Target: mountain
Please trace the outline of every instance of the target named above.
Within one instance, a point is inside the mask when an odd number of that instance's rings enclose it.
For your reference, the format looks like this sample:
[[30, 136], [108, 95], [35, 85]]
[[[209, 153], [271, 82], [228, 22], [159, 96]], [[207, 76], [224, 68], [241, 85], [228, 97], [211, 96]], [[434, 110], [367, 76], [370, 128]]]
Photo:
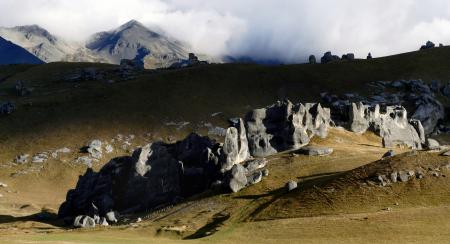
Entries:
[[38, 64], [45, 63], [23, 48], [15, 44], [0, 37], [0, 65], [9, 64]]
[[137, 21], [132, 20], [114, 30], [94, 34], [87, 43], [86, 47], [106, 59], [111, 63], [118, 64], [121, 59], [138, 59], [144, 62], [146, 68], [154, 68], [169, 67], [170, 65], [188, 57], [188, 48], [180, 42], [172, 40], [165, 36], [150, 30]]
[[60, 61], [75, 62], [104, 62], [105, 60], [97, 56], [82, 45], [77, 43], [71, 43], [64, 40], [53, 35], [46, 30], [36, 25], [28, 25], [26, 26], [20, 26], [9, 28], [0, 28], [0, 36], [26, 49], [40, 59], [46, 62], [56, 62]]

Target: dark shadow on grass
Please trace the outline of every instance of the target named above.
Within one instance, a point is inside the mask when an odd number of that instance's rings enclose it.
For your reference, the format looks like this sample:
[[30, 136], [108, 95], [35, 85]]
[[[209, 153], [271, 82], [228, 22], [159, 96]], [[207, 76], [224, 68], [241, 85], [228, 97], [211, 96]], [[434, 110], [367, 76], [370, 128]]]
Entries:
[[339, 172], [337, 173], [333, 173], [321, 174], [300, 178], [299, 187], [291, 192], [287, 192], [287, 191], [284, 187], [270, 192], [267, 194], [256, 195], [244, 196], [238, 197], [248, 199], [248, 197], [254, 197], [250, 199], [260, 198], [265, 196], [264, 195], [272, 196], [271, 199], [262, 204], [251, 213], [245, 220], [250, 220], [255, 221], [252, 219], [273, 203], [282, 197], [289, 197], [289, 195], [298, 194], [303, 191], [304, 191], [313, 187], [322, 186], [340, 177], [347, 172]]
[[49, 212], [45, 210], [44, 210], [39, 213], [34, 214], [26, 216], [16, 217], [9, 215], [0, 215], [0, 224], [5, 224], [30, 221], [38, 222], [51, 225], [55, 227], [59, 227], [61, 228], [65, 227], [64, 221], [57, 218], [57, 214]]
[[219, 214], [221, 213], [214, 215], [212, 221], [211, 221], [201, 228], [191, 235], [184, 238], [185, 239], [197, 239], [212, 235], [213, 234], [218, 231], [218, 229], [224, 222], [230, 218], [230, 215], [226, 214]]

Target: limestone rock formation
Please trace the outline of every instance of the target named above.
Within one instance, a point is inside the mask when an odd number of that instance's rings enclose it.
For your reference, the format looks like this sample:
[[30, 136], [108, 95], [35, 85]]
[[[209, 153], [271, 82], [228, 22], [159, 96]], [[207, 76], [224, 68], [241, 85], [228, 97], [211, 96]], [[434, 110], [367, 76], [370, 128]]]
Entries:
[[331, 52], [326, 52], [322, 58], [321, 59], [321, 63], [324, 64], [335, 61], [339, 61], [340, 60], [339, 56], [334, 55], [333, 56]]
[[385, 107], [385, 111], [381, 112], [380, 106], [376, 105], [372, 107], [361, 104], [363, 103], [355, 104], [353, 102], [350, 112], [350, 119], [351, 131], [359, 133], [363, 133], [369, 129], [369, 128], [383, 138], [383, 143], [385, 147], [390, 147], [401, 144], [416, 149], [421, 149], [423, 141], [422, 140], [423, 135], [420, 130], [421, 125], [419, 120], [414, 121], [414, 125], [409, 122], [407, 116], [407, 112], [405, 108], [400, 106], [389, 106]]
[[309, 58], [309, 64], [316, 64], [317, 63], [315, 55], [310, 55]]
[[333, 153], [333, 149], [331, 148], [326, 147], [310, 146], [306, 146], [296, 151], [296, 153], [303, 154], [311, 156], [324, 156], [329, 155]]
[[317, 135], [323, 138], [327, 136], [329, 126], [331, 122], [330, 110], [321, 106], [320, 104], [292, 104], [290, 101], [286, 100], [282, 102], [280, 101], [268, 107], [260, 109], [256, 109], [247, 114], [245, 121], [250, 152], [252, 156], [262, 157], [274, 154], [283, 151], [293, 149], [297, 149], [309, 143], [310, 138]]
[[206, 137], [202, 137], [196, 134], [191, 134], [185, 139], [173, 144], [166, 144], [162, 142], [154, 142], [136, 150], [131, 157], [122, 157], [113, 159], [98, 172], [88, 168], [85, 174], [79, 178], [76, 188], [67, 193], [66, 201], [60, 207], [59, 214], [60, 218], [85, 215], [93, 204], [98, 207], [99, 216], [106, 217], [110, 211], [122, 211], [131, 209], [138, 210], [150, 209], [159, 205], [175, 202], [179, 199], [201, 192], [209, 188], [212, 182], [221, 177], [218, 159], [218, 145]]
[[420, 50], [430, 49], [435, 47], [435, 44], [433, 42], [429, 41], [427, 41], [426, 44], [421, 46]]
[[292, 180], [291, 180], [287, 182], [285, 186], [288, 191], [291, 191], [297, 188], [298, 186], [297, 182]]
[[222, 172], [230, 170], [235, 164], [240, 163], [246, 160], [250, 157], [250, 151], [249, 153], [248, 143], [245, 126], [243, 121], [244, 120], [240, 119], [236, 127], [232, 127], [228, 128], [226, 132], [225, 141], [222, 149], [224, 158], [222, 168]]

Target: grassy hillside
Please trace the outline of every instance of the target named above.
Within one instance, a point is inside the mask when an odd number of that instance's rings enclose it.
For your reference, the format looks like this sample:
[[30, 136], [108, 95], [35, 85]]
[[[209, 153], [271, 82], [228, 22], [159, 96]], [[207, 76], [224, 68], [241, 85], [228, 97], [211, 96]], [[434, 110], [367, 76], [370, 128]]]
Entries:
[[[9, 116], [0, 117], [0, 181], [8, 184], [8, 188], [0, 189], [0, 233], [8, 236], [5, 242], [49, 241], [70, 241], [89, 242], [92, 231], [65, 231], [56, 221], [37, 221], [32, 215], [44, 208], [54, 212], [63, 200], [68, 189], [75, 185], [78, 176], [87, 166], [72, 163], [73, 159], [81, 155], [77, 150], [89, 141], [97, 138], [109, 142], [119, 134], [137, 136], [130, 148], [122, 149], [120, 144], [114, 144], [115, 151], [94, 165], [97, 169], [110, 158], [126, 154], [135, 147], [157, 139], [170, 140], [179, 139], [192, 131], [207, 134], [205, 123], [226, 127], [228, 117], [242, 116], [252, 108], [265, 106], [283, 98], [304, 102], [318, 102], [321, 92], [329, 91], [336, 94], [352, 92], [369, 93], [366, 83], [381, 80], [410, 79], [438, 80], [445, 84], [450, 80], [450, 46], [370, 60], [345, 61], [323, 65], [300, 64], [268, 67], [248, 64], [219, 64], [179, 70], [145, 71], [128, 80], [121, 79], [115, 65], [80, 63], [53, 63], [35, 66], [0, 66], [0, 101], [14, 101], [18, 110]], [[118, 241], [139, 242], [144, 237], [169, 242], [206, 236], [204, 240], [231, 243], [255, 239], [260, 242], [304, 240], [311, 241], [317, 231], [323, 233], [322, 241], [361, 242], [367, 235], [374, 239], [387, 228], [404, 233], [410, 233], [400, 217], [408, 219], [411, 214], [416, 214], [420, 220], [411, 220], [415, 227], [427, 229], [427, 241], [449, 223], [442, 219], [431, 221], [437, 216], [450, 216], [450, 212], [445, 206], [448, 202], [448, 178], [401, 185], [388, 194], [384, 189], [365, 189], [353, 188], [340, 178], [346, 172], [378, 160], [386, 151], [381, 145], [381, 139], [369, 133], [362, 136], [334, 128], [326, 140], [313, 139], [315, 144], [334, 147], [335, 151], [331, 156], [317, 158], [284, 154], [271, 157], [269, 165], [270, 175], [260, 183], [236, 194], [208, 192], [162, 213], [148, 216], [137, 226], [130, 225], [95, 231], [99, 242]], [[10, 163], [16, 155], [23, 153], [33, 154], [68, 146], [73, 151], [60, 159], [51, 159], [35, 172], [22, 175], [17, 173], [39, 166], [32, 164], [16, 166]], [[84, 68], [94, 68], [105, 76], [102, 80], [69, 82], [63, 79], [69, 74]], [[412, 158], [403, 157], [395, 158], [400, 163], [443, 163], [449, 160], [438, 155], [420, 153]], [[16, 80], [23, 80], [26, 86], [34, 90], [29, 96], [18, 97], [13, 90]], [[320, 185], [339, 184], [342, 195], [321, 195]], [[299, 190], [286, 194], [282, 187], [290, 178], [302, 182]], [[168, 226], [186, 226], [186, 230], [179, 234], [161, 229]], [[380, 209], [392, 206], [395, 201], [399, 202], [398, 212], [386, 213]], [[166, 122], [191, 122], [180, 130]], [[346, 200], [349, 195], [357, 196], [361, 201], [353, 199], [349, 204]], [[396, 240], [393, 235], [380, 241]], [[388, 221], [385, 229], [377, 226]], [[441, 98], [445, 105], [450, 103], [446, 98]], [[405, 242], [418, 236], [412, 234]], [[354, 228], [362, 231], [355, 235]], [[440, 236], [437, 240], [445, 240], [445, 236]], [[212, 117], [217, 111], [223, 114]], [[399, 196], [402, 191], [409, 194]]]

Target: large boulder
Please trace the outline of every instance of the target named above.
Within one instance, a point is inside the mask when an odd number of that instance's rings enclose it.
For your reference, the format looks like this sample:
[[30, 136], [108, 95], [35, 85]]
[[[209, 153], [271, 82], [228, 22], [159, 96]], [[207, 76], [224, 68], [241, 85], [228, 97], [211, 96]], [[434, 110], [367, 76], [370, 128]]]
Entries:
[[420, 50], [430, 49], [435, 47], [435, 44], [433, 42], [429, 41], [427, 41], [426, 44], [421, 46]]
[[331, 55], [333, 54], [329, 51], [325, 53], [321, 59], [321, 63], [324, 64], [335, 61], [339, 61], [340, 60], [339, 56], [335, 55]]
[[234, 192], [237, 192], [246, 187], [248, 182], [246, 174], [245, 169], [242, 165], [238, 164], [237, 164], [233, 166], [230, 173], [230, 179], [228, 184], [230, 189]]
[[98, 172], [88, 169], [84, 175], [79, 178], [76, 188], [67, 193], [66, 201], [61, 206], [58, 214], [61, 218], [88, 214], [92, 206], [96, 206], [99, 216], [105, 217], [112, 211], [127, 211], [131, 209], [135, 211], [150, 209], [159, 205], [175, 202], [181, 198], [190, 196], [208, 189], [211, 183], [222, 175], [219, 172], [220, 166], [217, 159], [217, 144], [207, 138], [192, 133], [186, 139], [173, 144], [166, 144], [162, 142], [154, 142], [136, 150], [131, 157], [122, 157], [113, 159]]
[[83, 228], [94, 228], [96, 225], [95, 221], [92, 217], [83, 215], [80, 215], [75, 218], [73, 225], [74, 227]]
[[315, 55], [310, 55], [309, 58], [309, 64], [316, 64], [316, 59]]
[[331, 122], [330, 110], [326, 108], [322, 108], [321, 104], [292, 104], [290, 101], [286, 100], [262, 109], [256, 109], [247, 114], [245, 121], [246, 125], [248, 142], [251, 156], [262, 157], [274, 154], [283, 151], [293, 149], [298, 149], [309, 143], [311, 137], [317, 135], [323, 138], [327, 136], [329, 126]]
[[225, 140], [223, 147], [223, 154], [224, 160], [223, 158], [222, 172], [230, 170], [234, 165], [242, 162], [250, 158], [250, 154], [248, 146], [248, 142], [244, 123], [242, 119], [240, 119], [236, 127], [232, 127], [228, 128], [226, 133]]

